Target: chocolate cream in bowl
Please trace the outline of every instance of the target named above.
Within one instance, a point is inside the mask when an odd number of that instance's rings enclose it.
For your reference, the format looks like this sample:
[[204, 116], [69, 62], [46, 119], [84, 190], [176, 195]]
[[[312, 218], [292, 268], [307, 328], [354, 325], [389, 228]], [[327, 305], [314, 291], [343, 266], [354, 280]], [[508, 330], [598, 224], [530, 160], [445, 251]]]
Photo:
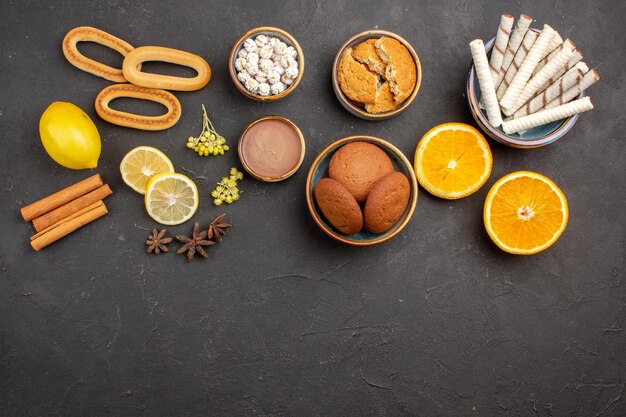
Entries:
[[286, 178], [293, 174], [301, 164], [303, 157], [303, 141], [299, 129], [286, 119], [274, 117], [267, 117], [254, 122], [244, 131], [239, 144], [239, 155], [246, 170], [256, 178], [267, 181], [278, 181]]

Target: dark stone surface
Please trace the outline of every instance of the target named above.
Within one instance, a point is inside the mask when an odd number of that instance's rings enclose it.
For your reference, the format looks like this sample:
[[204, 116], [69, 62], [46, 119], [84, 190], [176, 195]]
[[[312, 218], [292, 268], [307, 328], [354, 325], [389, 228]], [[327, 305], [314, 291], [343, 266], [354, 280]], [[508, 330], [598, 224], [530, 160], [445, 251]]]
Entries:
[[[255, 416], [519, 416], [626, 416], [625, 371], [624, 214], [625, 210], [624, 95], [625, 4], [620, 1], [505, 2], [467, 1], [327, 3], [297, 2], [107, 1], [2, 1], [0, 8], [0, 134], [1, 242], [0, 261], [0, 416]], [[442, 201], [422, 191], [413, 219], [402, 234], [380, 247], [352, 248], [336, 244], [315, 227], [305, 206], [304, 185], [309, 164], [325, 145], [346, 135], [369, 134], [393, 141], [412, 159], [417, 140], [432, 126], [446, 121], [472, 122], [463, 93], [471, 39], [493, 35], [502, 12], [527, 13], [573, 38], [591, 67], [598, 67], [603, 80], [589, 91], [597, 108], [583, 116], [565, 140], [540, 150], [522, 151], [492, 143], [494, 165], [491, 179], [478, 193], [459, 201]], [[185, 110], [179, 123], [169, 131], [152, 133], [112, 126], [99, 119], [92, 108], [95, 96], [108, 82], [74, 68], [63, 58], [60, 45], [65, 32], [78, 25], [94, 25], [136, 45], [163, 45], [199, 53], [209, 61], [215, 73], [208, 87], [198, 92], [177, 94]], [[33, 229], [19, 217], [19, 207], [91, 174], [59, 167], [43, 151], [38, 138], [38, 118], [46, 106], [54, 100], [71, 101], [87, 111], [99, 127], [104, 143], [98, 169], [115, 192], [106, 202], [111, 214], [37, 254], [27, 244]], [[155, 224], [144, 212], [142, 198], [122, 183], [117, 164], [129, 149], [144, 144], [156, 146], [169, 154], [179, 172], [187, 172], [200, 186], [201, 205], [195, 219], [204, 224], [224, 210], [234, 225], [224, 242], [209, 249], [210, 258], [187, 263], [182, 255], [146, 256], [142, 242]], [[333, 97], [329, 73], [335, 52], [347, 37], [369, 28], [387, 28], [407, 37], [422, 58], [424, 77], [420, 92], [410, 109], [394, 119], [379, 123], [362, 121], [348, 114]], [[306, 134], [308, 154], [301, 170], [287, 182], [272, 185], [245, 179], [242, 200], [221, 210], [209, 203], [211, 184], [238, 163], [235, 151], [219, 158], [201, 159], [184, 148], [184, 140], [200, 128], [200, 103], [205, 103], [216, 125], [233, 146], [247, 121], [272, 112], [291, 118]], [[488, 189], [500, 176], [520, 168], [537, 171], [554, 179], [568, 197], [571, 217], [567, 230], [554, 248], [533, 257], [508, 256], [491, 243], [482, 226], [482, 206]], [[247, 30], [266, 23], [284, 28], [297, 36], [306, 54], [305, 80], [294, 94], [276, 104], [255, 104], [236, 91], [227, 74], [227, 59], [232, 43]], [[168, 229], [172, 233], [190, 233], [190, 223]], [[102, 56], [102, 49], [86, 46], [93, 56]], [[109, 63], [120, 59], [108, 52]]]

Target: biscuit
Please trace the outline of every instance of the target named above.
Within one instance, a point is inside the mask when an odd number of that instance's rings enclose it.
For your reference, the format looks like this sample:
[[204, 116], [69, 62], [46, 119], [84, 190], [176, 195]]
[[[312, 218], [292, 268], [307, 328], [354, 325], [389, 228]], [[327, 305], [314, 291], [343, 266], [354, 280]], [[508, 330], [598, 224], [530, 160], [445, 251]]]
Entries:
[[394, 172], [378, 180], [369, 194], [363, 210], [365, 229], [372, 233], [383, 233], [393, 227], [402, 216], [407, 206], [410, 195], [410, 187], [409, 182], [406, 176], [399, 172]]
[[314, 190], [314, 194], [317, 205], [328, 222], [336, 229], [343, 234], [350, 235], [357, 233], [363, 228], [363, 218], [361, 210], [357, 202], [347, 189], [340, 183], [330, 178], [322, 178], [317, 183]]
[[380, 113], [395, 110], [398, 106], [391, 91], [389, 82], [385, 81], [379, 88], [379, 92], [377, 101], [373, 104], [366, 104], [365, 108], [368, 113]]
[[375, 145], [367, 142], [356, 141], [347, 144], [338, 149], [332, 157], [329, 164], [329, 176], [343, 184], [359, 203], [365, 202], [367, 196], [374, 185], [378, 180], [394, 171], [393, 165], [390, 158], [382, 149]]
[[378, 93], [377, 84], [378, 86], [378, 76], [369, 70], [366, 65], [362, 64], [355, 60], [352, 54], [352, 48], [348, 48], [342, 55], [338, 69], [338, 79], [342, 92], [350, 99], [361, 103], [372, 104], [376, 102]]
[[377, 52], [381, 59], [387, 64], [385, 72], [385, 77], [390, 83], [390, 87], [396, 102], [400, 103], [410, 96], [415, 87], [417, 78], [417, 70], [415, 62], [412, 56], [408, 50], [402, 43], [395, 39], [384, 36], [376, 41], [375, 46]]
[[386, 64], [381, 59], [376, 50], [375, 45], [377, 38], [371, 38], [357, 45], [353, 50], [353, 57], [359, 62], [366, 65], [372, 71], [383, 77], [385, 76], [385, 72]]

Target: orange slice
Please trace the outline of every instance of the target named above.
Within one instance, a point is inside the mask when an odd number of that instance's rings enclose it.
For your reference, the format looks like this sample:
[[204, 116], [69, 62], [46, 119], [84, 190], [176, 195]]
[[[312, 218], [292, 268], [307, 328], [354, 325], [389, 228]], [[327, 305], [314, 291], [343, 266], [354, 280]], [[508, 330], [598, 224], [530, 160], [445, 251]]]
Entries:
[[540, 174], [527, 171], [517, 171], [504, 176], [495, 183], [487, 195], [484, 208], [484, 222], [487, 232], [496, 245], [505, 251], [513, 254], [530, 255], [543, 251], [556, 242], [563, 232], [567, 224], [568, 218], [568, 207], [566, 197], [556, 184], [548, 178]]
[[447, 199], [458, 199], [469, 195], [475, 192], [486, 182], [490, 175], [492, 167], [492, 155], [488, 143], [480, 132], [472, 126], [461, 123], [446, 123], [434, 127], [423, 136], [416, 148], [414, 166], [418, 181], [427, 191], [436, 196]]

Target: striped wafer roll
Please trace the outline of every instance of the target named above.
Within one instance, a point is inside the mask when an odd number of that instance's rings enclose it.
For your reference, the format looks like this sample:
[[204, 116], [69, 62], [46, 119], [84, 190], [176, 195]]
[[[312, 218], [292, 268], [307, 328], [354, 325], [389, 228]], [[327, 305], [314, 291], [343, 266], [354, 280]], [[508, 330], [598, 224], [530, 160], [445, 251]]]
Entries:
[[469, 44], [475, 68], [476, 73], [482, 93], [482, 100], [486, 108], [489, 122], [494, 126], [497, 127], [502, 124], [502, 120], [500, 110], [496, 96], [490, 69], [485, 50], [483, 41], [479, 39], [475, 39]]
[[560, 70], [544, 84], [537, 90], [540, 92], [547, 88], [547, 87], [555, 82], [568, 71], [572, 68], [583, 59], [583, 54], [579, 50], [575, 50], [574, 55], [566, 65], [565, 67]]
[[491, 49], [490, 66], [491, 74], [494, 81], [494, 89], [497, 85], [496, 82], [500, 73], [504, 55], [511, 31], [514, 20], [513, 16], [504, 13], [501, 18], [493, 48]]
[[561, 50], [555, 57], [527, 82], [515, 103], [515, 105], [503, 113], [510, 115], [512, 114], [536, 94], [539, 88], [553, 76], [562, 68], [564, 68], [567, 63], [574, 53], [573, 49], [566, 48]]
[[505, 109], [511, 108], [514, 104], [537, 64], [545, 55], [554, 37], [555, 33], [554, 29], [546, 24], [533, 46], [530, 50], [504, 95], [500, 103], [501, 107]]
[[595, 69], [593, 69], [586, 73], [583, 77], [578, 83], [550, 102], [544, 107], [545, 110], [552, 109], [568, 102], [579, 95], [583, 91], [592, 85], [600, 79], [599, 75]]
[[533, 72], [533, 76], [537, 74], [541, 69], [561, 51], [564, 49], [576, 49], [575, 43], [568, 38], [560, 45], [537, 64], [537, 66]]
[[538, 95], [528, 102], [513, 114], [513, 118], [519, 118], [536, 112], [545, 107], [547, 103], [562, 95], [566, 91], [578, 83], [589, 69], [585, 63], [579, 62], [576, 66], [568, 71], [554, 83], [544, 90]]
[[508, 42], [498, 77], [495, 84], [497, 88], [500, 84], [506, 72], [513, 61], [513, 59], [525, 36], [529, 28], [532, 21], [532, 18], [522, 13], [518, 20], [516, 26], [511, 35]]
[[510, 66], [509, 67], [497, 90], [497, 97], [499, 100], [503, 97], [505, 93], [531, 48], [535, 42], [539, 35], [536, 31], [529, 30], [526, 34], [521, 45], [520, 46], [517, 51]]
[[536, 113], [512, 120], [503, 123], [502, 128], [508, 135], [516, 132], [523, 131], [574, 115], [580, 113], [593, 109], [593, 105], [589, 97], [570, 102], [548, 110], [542, 110]]

